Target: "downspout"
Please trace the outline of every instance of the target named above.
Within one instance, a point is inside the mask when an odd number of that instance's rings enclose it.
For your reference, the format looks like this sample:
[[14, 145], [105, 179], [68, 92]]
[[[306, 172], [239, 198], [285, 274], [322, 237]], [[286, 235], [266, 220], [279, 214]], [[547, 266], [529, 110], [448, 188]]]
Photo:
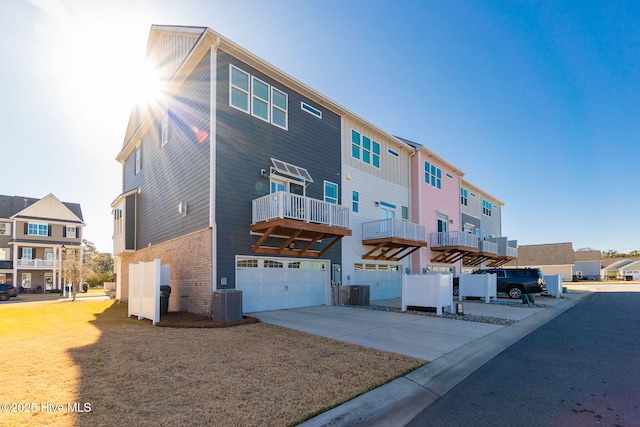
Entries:
[[[216, 206], [215, 200], [216, 194], [216, 151], [217, 145], [216, 141], [217, 133], [216, 121], [217, 91], [217, 52], [221, 41], [220, 37], [216, 37], [216, 42], [211, 46], [210, 61], [210, 133], [209, 137], [210, 141], [209, 145], [210, 155], [210, 178], [209, 183], [210, 187], [209, 220], [209, 226], [211, 230], [211, 269], [212, 291], [217, 290], [217, 228], [215, 212]], [[235, 289], [235, 277], [233, 286]]]
[[[412, 148], [412, 152], [409, 156], [409, 166], [408, 170], [409, 180], [409, 208], [412, 213], [412, 205], [413, 199], [412, 194], [412, 183], [413, 171], [411, 166], [412, 164], [412, 158], [416, 155], [417, 151], [414, 147], [410, 147]], [[417, 224], [421, 225], [422, 220], [421, 213], [421, 195], [420, 188], [419, 184], [417, 189], [418, 193], [418, 219]], [[417, 256], [418, 258], [418, 274], [422, 273], [422, 254], [420, 249], [410, 256], [412, 257]], [[425, 228], [425, 237], [428, 241], [428, 237]], [[411, 266], [413, 266], [413, 261], [411, 261]], [[413, 214], [412, 217], [413, 220]]]

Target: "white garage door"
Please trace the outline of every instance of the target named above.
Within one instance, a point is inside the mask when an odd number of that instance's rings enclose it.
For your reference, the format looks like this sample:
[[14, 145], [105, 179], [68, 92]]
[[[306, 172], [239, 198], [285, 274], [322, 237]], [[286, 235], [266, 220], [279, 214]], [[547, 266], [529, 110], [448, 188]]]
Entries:
[[358, 269], [354, 270], [354, 279], [352, 284], [357, 285], [370, 285], [370, 301], [384, 299], [397, 298], [401, 296], [402, 284], [401, 286], [402, 279], [400, 266], [396, 266], [368, 264], [357, 264]]
[[249, 257], [238, 257], [236, 259], [236, 288], [243, 291], [243, 312], [247, 313], [272, 310], [326, 305], [330, 305], [330, 264], [329, 260]]

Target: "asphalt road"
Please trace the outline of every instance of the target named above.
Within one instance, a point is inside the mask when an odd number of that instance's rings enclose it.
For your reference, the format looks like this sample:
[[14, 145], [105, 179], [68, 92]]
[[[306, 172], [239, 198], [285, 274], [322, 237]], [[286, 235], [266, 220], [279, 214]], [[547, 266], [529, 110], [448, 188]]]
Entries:
[[640, 425], [640, 292], [600, 292], [593, 294], [513, 345], [476, 371], [416, 417], [408, 426], [636, 426]]

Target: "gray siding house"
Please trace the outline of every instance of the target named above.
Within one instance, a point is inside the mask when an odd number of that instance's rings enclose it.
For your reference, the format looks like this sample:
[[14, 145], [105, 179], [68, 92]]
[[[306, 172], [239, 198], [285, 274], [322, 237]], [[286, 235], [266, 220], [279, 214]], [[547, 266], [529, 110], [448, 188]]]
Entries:
[[114, 254], [116, 258], [117, 297], [126, 301], [128, 294], [128, 264], [157, 259], [171, 266], [171, 287], [170, 309], [210, 314], [212, 292], [216, 289], [242, 289], [244, 312], [330, 303], [329, 282], [331, 264], [340, 264], [341, 238], [350, 235], [348, 208], [341, 206], [341, 119], [336, 106], [315, 92], [208, 28], [152, 26], [146, 52], [164, 78], [164, 92], [152, 103], [136, 106], [132, 112], [122, 148], [117, 157], [123, 168], [123, 191], [112, 203], [114, 226]]

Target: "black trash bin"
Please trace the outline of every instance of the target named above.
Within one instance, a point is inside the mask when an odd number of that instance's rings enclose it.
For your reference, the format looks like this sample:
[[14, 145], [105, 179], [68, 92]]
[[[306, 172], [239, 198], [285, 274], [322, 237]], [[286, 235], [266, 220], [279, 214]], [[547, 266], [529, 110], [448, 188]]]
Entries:
[[171, 287], [167, 285], [164, 285], [160, 286], [160, 316], [162, 316], [168, 314], [169, 308], [168, 310], [169, 304], [169, 299], [171, 292]]

